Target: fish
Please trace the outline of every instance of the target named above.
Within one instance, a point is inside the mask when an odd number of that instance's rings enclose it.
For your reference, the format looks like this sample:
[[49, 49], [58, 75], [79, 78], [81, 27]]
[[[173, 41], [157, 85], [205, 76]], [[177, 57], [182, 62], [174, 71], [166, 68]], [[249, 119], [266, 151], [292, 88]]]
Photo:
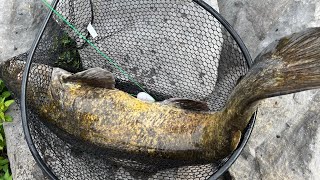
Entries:
[[[148, 102], [140, 100], [121, 90], [115, 88], [115, 78], [111, 72], [98, 67], [76, 73], [72, 73], [57, 67], [50, 68], [46, 65], [33, 63], [35, 65], [31, 68], [50, 69], [47, 74], [40, 77], [50, 79], [47, 83], [47, 88], [33, 89], [31, 79], [28, 85], [29, 91], [28, 99], [33, 102], [36, 110], [44, 120], [53, 124], [74, 137], [102, 148], [117, 150], [131, 154], [192, 162], [208, 163], [225, 158], [235, 150], [239, 144], [252, 115], [257, 109], [259, 101], [271, 97], [313, 89], [320, 88], [320, 28], [310, 28], [282, 38], [272, 43], [257, 56], [252, 66], [234, 88], [222, 110], [211, 112], [204, 102], [187, 99], [174, 98], [165, 100], [161, 102]], [[0, 74], [3, 79], [10, 80], [8, 89], [19, 89], [24, 64], [16, 59], [12, 59], [0, 65]], [[39, 89], [44, 94], [46, 100], [36, 104], [39, 100], [38, 93]]]

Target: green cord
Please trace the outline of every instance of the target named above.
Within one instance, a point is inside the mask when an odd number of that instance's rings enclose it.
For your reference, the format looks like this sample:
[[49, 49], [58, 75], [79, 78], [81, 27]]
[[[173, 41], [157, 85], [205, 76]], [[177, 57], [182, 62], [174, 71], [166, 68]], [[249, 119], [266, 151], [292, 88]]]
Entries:
[[143, 91], [146, 92], [139, 83], [135, 80], [125, 71], [115, 62], [101, 51], [100, 51], [98, 47], [97, 47], [90, 41], [83, 36], [71, 23], [58, 12], [45, 0], [42, 0], [43, 3], [52, 11], [62, 20], [77, 34], [78, 34], [78, 36], [84, 40], [89, 44], [100, 54], [107, 60], [115, 67], [124, 75], [131, 81], [136, 85]]

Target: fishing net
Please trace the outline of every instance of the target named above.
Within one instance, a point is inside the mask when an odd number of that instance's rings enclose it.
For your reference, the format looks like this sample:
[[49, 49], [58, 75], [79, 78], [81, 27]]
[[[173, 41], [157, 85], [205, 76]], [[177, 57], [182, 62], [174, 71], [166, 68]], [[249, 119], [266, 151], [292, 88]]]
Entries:
[[[182, 0], [128, 0], [124, 1], [116, 0], [103, 1], [99, 0], [71, 0], [67, 1], [56, 1], [51, 5], [57, 12], [51, 12], [30, 54], [30, 67], [25, 92], [22, 97], [22, 105], [26, 137], [32, 152], [39, 165], [49, 177], [61, 179], [205, 179], [218, 177], [230, 166], [239, 154], [248, 139], [253, 123], [250, 124], [237, 150], [228, 157], [219, 161], [206, 164], [199, 162], [194, 164], [162, 158], [153, 158], [127, 154], [121, 152], [101, 149], [77, 140], [52, 125], [41, 119], [33, 107], [40, 106], [46, 102], [46, 95], [51, 76], [52, 67], [59, 67], [71, 72], [78, 72], [93, 67], [100, 67], [110, 70], [116, 77], [116, 87], [131, 94], [135, 95], [139, 92], [146, 91], [159, 101], [171, 98], [185, 98], [203, 101], [209, 105], [210, 111], [217, 111], [223, 108], [228, 97], [238, 81], [248, 70], [251, 61], [246, 49], [237, 35], [219, 14], [202, 1]], [[27, 60], [27, 53], [15, 58], [19, 60]], [[44, 97], [35, 102], [31, 101], [33, 96]], [[94, 30], [87, 31], [91, 24]]]

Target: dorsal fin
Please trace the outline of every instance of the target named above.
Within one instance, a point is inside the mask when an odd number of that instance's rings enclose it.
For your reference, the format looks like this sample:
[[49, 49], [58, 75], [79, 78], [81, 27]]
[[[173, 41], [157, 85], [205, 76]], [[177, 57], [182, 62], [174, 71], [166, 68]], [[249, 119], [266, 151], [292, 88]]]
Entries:
[[162, 102], [162, 104], [169, 105], [171, 105], [178, 108], [194, 111], [209, 111], [209, 109], [208, 105], [204, 102], [194, 100], [179, 98], [171, 98]]
[[87, 70], [79, 72], [64, 78], [64, 81], [67, 82], [76, 82], [85, 84], [90, 86], [104, 88], [113, 89], [115, 86], [115, 80], [113, 75], [110, 71], [103, 69], [99, 67], [94, 67], [96, 68], [91, 68]]

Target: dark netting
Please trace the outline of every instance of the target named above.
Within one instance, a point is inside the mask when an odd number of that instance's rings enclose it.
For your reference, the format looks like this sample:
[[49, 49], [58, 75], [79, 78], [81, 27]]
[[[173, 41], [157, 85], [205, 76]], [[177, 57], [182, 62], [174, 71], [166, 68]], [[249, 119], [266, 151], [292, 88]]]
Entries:
[[[224, 105], [231, 91], [237, 82], [248, 70], [249, 59], [246, 59], [237, 42], [225, 27], [208, 11], [198, 4], [203, 1], [181, 0], [110, 0], [106, 1], [94, 0], [71, 0], [58, 2], [56, 8], [64, 17], [104, 53], [117, 63], [150, 94], [158, 101], [173, 97], [178, 98], [186, 98], [208, 102], [211, 111], [220, 110]], [[39, 118], [33, 107], [46, 103], [46, 91], [49, 83], [52, 69], [41, 64], [59, 67], [71, 72], [76, 72], [93, 67], [100, 67], [110, 70], [116, 77], [116, 87], [129, 93], [136, 94], [141, 90], [116, 68], [113, 66], [92, 47], [71, 30], [68, 26], [55, 15], [52, 15], [47, 23], [33, 54], [27, 87], [26, 100], [26, 117], [31, 136], [37, 152], [43, 162], [42, 167], [47, 166], [49, 171], [60, 179], [207, 179], [217, 172], [228, 160], [228, 158], [209, 164], [202, 164], [186, 165], [186, 163], [172, 160], [131, 155], [116, 151], [100, 149], [74, 139], [54, 126]], [[97, 32], [99, 36], [93, 39], [87, 31], [87, 27], [90, 22]], [[32, 100], [35, 96], [44, 97], [34, 104]], [[18, 59], [26, 60], [26, 55], [21, 55]]]

